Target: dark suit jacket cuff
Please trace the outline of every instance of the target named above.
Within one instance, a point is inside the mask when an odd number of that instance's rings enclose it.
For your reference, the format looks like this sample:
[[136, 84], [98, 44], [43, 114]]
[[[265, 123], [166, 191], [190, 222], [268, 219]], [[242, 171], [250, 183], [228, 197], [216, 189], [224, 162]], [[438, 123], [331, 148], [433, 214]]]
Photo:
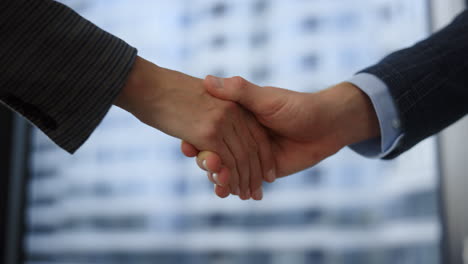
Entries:
[[58, 145], [71, 153], [75, 152], [87, 139], [103, 118], [124, 85], [135, 60], [137, 51], [122, 40], [102, 30], [67, 7], [54, 1], [46, 0], [31, 1], [17, 0], [6, 2], [5, 8], [0, 8], [0, 36], [2, 40], [0, 52], [0, 64], [5, 67], [0, 80], [0, 101], [21, 114], [38, 127]]

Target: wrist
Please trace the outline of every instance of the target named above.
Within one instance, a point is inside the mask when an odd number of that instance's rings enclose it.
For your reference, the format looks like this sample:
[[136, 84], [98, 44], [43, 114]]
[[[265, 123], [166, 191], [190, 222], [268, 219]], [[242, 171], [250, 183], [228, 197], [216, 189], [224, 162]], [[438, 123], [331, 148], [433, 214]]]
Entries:
[[114, 105], [115, 105], [130, 112], [131, 105], [133, 100], [132, 100], [135, 96], [135, 90], [141, 89], [142, 83], [142, 78], [141, 73], [142, 75], [141, 67], [142, 69], [141, 63], [142, 65], [141, 57], [137, 56], [130, 72], [125, 83], [116, 99], [115, 98]]
[[157, 80], [162, 68], [161, 68], [138, 56], [135, 61], [131, 71], [124, 86], [121, 90], [113, 104], [135, 115], [138, 113], [138, 106], [141, 106], [143, 101], [148, 99], [150, 97], [154, 97], [155, 92], [159, 90], [154, 80]]
[[375, 110], [369, 97], [362, 90], [350, 83], [344, 82], [321, 92], [332, 116], [332, 129], [335, 139], [342, 147], [380, 136], [380, 128], [377, 116]]

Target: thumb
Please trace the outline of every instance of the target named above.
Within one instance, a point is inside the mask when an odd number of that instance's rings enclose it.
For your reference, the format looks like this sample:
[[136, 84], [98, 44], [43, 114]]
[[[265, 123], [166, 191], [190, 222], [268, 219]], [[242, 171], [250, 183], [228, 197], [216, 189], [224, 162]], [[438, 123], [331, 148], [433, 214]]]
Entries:
[[206, 90], [212, 95], [220, 99], [236, 102], [240, 104], [247, 109], [257, 114], [261, 114], [268, 110], [268, 107], [273, 103], [277, 103], [278, 99], [282, 100], [281, 98], [279, 89], [271, 87], [262, 87], [251, 83], [241, 77], [224, 78], [224, 79], [209, 75], [205, 78], [204, 83]]

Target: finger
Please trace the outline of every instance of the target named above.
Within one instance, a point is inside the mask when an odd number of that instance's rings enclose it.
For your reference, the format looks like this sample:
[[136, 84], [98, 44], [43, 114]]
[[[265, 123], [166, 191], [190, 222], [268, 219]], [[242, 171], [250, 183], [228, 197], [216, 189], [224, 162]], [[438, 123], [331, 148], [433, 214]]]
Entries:
[[[239, 174], [237, 166], [235, 157], [227, 142], [223, 138], [223, 145], [218, 152], [221, 157], [223, 157], [223, 165], [219, 173], [220, 177], [218, 178], [219, 184], [229, 188], [232, 194], [238, 195], [240, 194], [239, 183]], [[225, 134], [231, 137], [233, 135]]]
[[208, 171], [206, 173], [209, 181], [214, 184], [216, 184], [216, 182], [213, 177], [213, 173], [212, 173]]
[[257, 201], [259, 201], [263, 199], [263, 187], [261, 186], [255, 190], [252, 194], [252, 198]]
[[[251, 197], [255, 200], [261, 200], [263, 196], [262, 186], [263, 180], [263, 174], [258, 143], [261, 143], [253, 139], [255, 145], [255, 149], [249, 150], [250, 156], [250, 166], [252, 170], [250, 174], [250, 191]], [[255, 132], [249, 126], [250, 133], [252, 137]], [[254, 120], [249, 118], [246, 123], [252, 123]], [[252, 126], [254, 124], [249, 124]], [[270, 142], [265, 142], [268, 144]]]
[[250, 194], [249, 192], [250, 196], [249, 198], [253, 198], [255, 200], [261, 200], [262, 196], [259, 194], [262, 193], [262, 184], [263, 180], [260, 162], [257, 152], [253, 152], [249, 155], [250, 157], [249, 161], [250, 159], [251, 172], [249, 186]]
[[207, 151], [202, 151], [197, 157], [197, 163], [200, 168], [207, 171], [209, 179], [214, 183], [224, 187], [229, 185], [230, 176], [229, 169], [221, 164], [221, 160], [217, 154], [213, 152]]
[[250, 183], [249, 183], [251, 194], [258, 189], [262, 185], [263, 179], [263, 172], [261, 168], [261, 164], [259, 156], [259, 151], [258, 142], [254, 139], [254, 134], [259, 132], [254, 130], [258, 128], [255, 125], [255, 120], [250, 116], [252, 115], [244, 110], [243, 109], [245, 120], [244, 122], [249, 135], [248, 140], [249, 138], [249, 159], [251, 166], [252, 171], [250, 177]]
[[199, 167], [204, 170], [211, 172], [219, 172], [221, 168], [221, 160], [219, 156], [215, 153], [210, 151], [203, 151], [198, 153], [196, 160]]
[[232, 112], [235, 126], [234, 131], [237, 136], [237, 140], [235, 152], [235, 157], [238, 164], [238, 168], [241, 172], [239, 181], [240, 189], [240, 198], [243, 200], [250, 199], [252, 194], [251, 189], [251, 181], [252, 177], [257, 177], [256, 184], [261, 186], [262, 176], [260, 168], [260, 164], [258, 159], [256, 143], [252, 137], [245, 120], [248, 116], [244, 109], [240, 109], [240, 110]]
[[[262, 159], [260, 149], [268, 149], [269, 143], [271, 142], [260, 136], [264, 133], [263, 128], [261, 128], [253, 117], [248, 113], [246, 113], [247, 122], [246, 122], [252, 138], [256, 148], [250, 150], [250, 159], [252, 171], [250, 179], [250, 189], [251, 195], [254, 200], [261, 200], [263, 197], [263, 190], [262, 185], [264, 177], [264, 173], [265, 169], [262, 168]], [[268, 146], [261, 146], [266, 144]], [[256, 140], [257, 137], [260, 140]], [[269, 155], [272, 156], [271, 152]], [[273, 161], [268, 161], [271, 163]]]
[[229, 187], [229, 183], [230, 175], [229, 171], [226, 167], [222, 167], [218, 173], [214, 173], [207, 171], [207, 176], [210, 181], [215, 184], [219, 185], [223, 187]]
[[[214, 183], [218, 184], [222, 186], [225, 186], [229, 184], [229, 170], [226, 168], [222, 168], [221, 160], [219, 156], [214, 152], [206, 151], [198, 152], [197, 159], [197, 163], [200, 168], [209, 172], [214, 172], [210, 174], [207, 174], [209, 179]], [[187, 142], [183, 141], [182, 146], [186, 145], [194, 149], [197, 149]]]
[[[248, 146], [247, 148], [250, 166], [250, 176], [248, 180], [249, 190], [249, 198], [253, 198], [257, 200], [261, 199], [260, 195], [263, 179], [263, 171], [262, 171], [258, 148], [258, 142], [255, 141], [253, 135], [254, 130], [253, 124], [249, 124], [249, 123], [257, 122], [250, 116], [252, 115], [244, 110], [244, 118], [245, 129], [246, 131], [242, 132], [246, 134], [244, 138], [245, 142], [247, 142]], [[257, 193], [254, 198], [254, 192]]]
[[[264, 127], [259, 124], [255, 117], [250, 114], [248, 116], [249, 119], [247, 123], [255, 142], [257, 143], [258, 149], [258, 155], [260, 160], [260, 164], [262, 172], [263, 180], [271, 183], [275, 181], [276, 177], [276, 160], [273, 153], [272, 142]], [[256, 189], [252, 191], [256, 192]]]
[[[235, 165], [230, 168], [231, 170], [230, 185], [232, 193], [238, 195], [242, 198], [247, 199], [248, 193], [248, 181], [250, 170], [250, 165], [247, 159], [245, 150], [243, 142], [239, 136], [235, 126], [233, 125], [231, 126], [226, 126], [223, 134], [225, 135], [224, 140], [229, 151], [234, 159], [232, 164]], [[232, 122], [236, 125], [236, 119]]]
[[230, 177], [230, 173], [229, 169], [223, 166], [218, 173], [213, 174], [213, 177], [217, 184], [223, 187], [229, 187]]
[[214, 191], [218, 197], [219, 196], [221, 198], [225, 198], [229, 196], [231, 192], [230, 188], [228, 187], [223, 187], [218, 185], [214, 185]]
[[182, 141], [181, 144], [181, 150], [184, 155], [188, 157], [194, 157], [198, 155], [199, 151], [199, 150], [189, 143], [185, 141]]
[[[215, 194], [221, 198], [225, 198], [229, 196], [230, 192], [230, 189], [228, 185], [224, 187], [216, 183], [219, 181], [216, 176], [217, 175], [219, 174], [215, 173], [212, 173], [208, 171], [207, 172], [207, 176], [210, 182], [214, 183], [214, 190]], [[222, 177], [227, 185], [229, 180], [228, 175], [229, 171], [227, 168], [223, 167], [219, 173], [221, 179]]]
[[237, 102], [256, 114], [261, 114], [265, 111], [270, 111], [273, 109], [268, 109], [272, 101], [275, 101], [277, 106], [278, 104], [277, 100], [284, 101], [285, 97], [280, 95], [284, 92], [283, 89], [271, 87], [262, 87], [251, 83], [241, 77], [224, 78], [224, 79], [209, 75], [204, 79], [204, 85], [207, 91], [212, 95], [220, 99]]

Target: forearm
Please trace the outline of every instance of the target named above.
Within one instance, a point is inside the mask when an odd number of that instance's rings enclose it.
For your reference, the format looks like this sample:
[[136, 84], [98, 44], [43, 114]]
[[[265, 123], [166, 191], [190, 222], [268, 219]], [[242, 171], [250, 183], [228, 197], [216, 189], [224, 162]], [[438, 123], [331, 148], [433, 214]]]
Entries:
[[194, 110], [194, 103], [197, 104], [201, 98], [197, 98], [198, 92], [202, 86], [202, 80], [185, 74], [158, 66], [140, 57], [137, 57], [125, 85], [122, 89], [114, 102], [115, 105], [127, 111], [144, 123], [168, 134], [182, 139], [190, 133], [183, 131], [182, 127], [188, 127], [194, 122], [183, 122], [182, 120], [188, 119], [188, 113]]
[[[124, 86], [114, 102], [115, 105], [135, 115], [138, 115], [138, 110], [137, 106], [142, 105], [142, 100], [150, 98], [148, 97], [158, 97], [153, 95], [161, 91], [161, 88], [153, 81], [161, 78], [161, 68], [150, 62], [138, 56], [137, 55], [135, 62]], [[147, 94], [151, 93], [151, 95]]]

